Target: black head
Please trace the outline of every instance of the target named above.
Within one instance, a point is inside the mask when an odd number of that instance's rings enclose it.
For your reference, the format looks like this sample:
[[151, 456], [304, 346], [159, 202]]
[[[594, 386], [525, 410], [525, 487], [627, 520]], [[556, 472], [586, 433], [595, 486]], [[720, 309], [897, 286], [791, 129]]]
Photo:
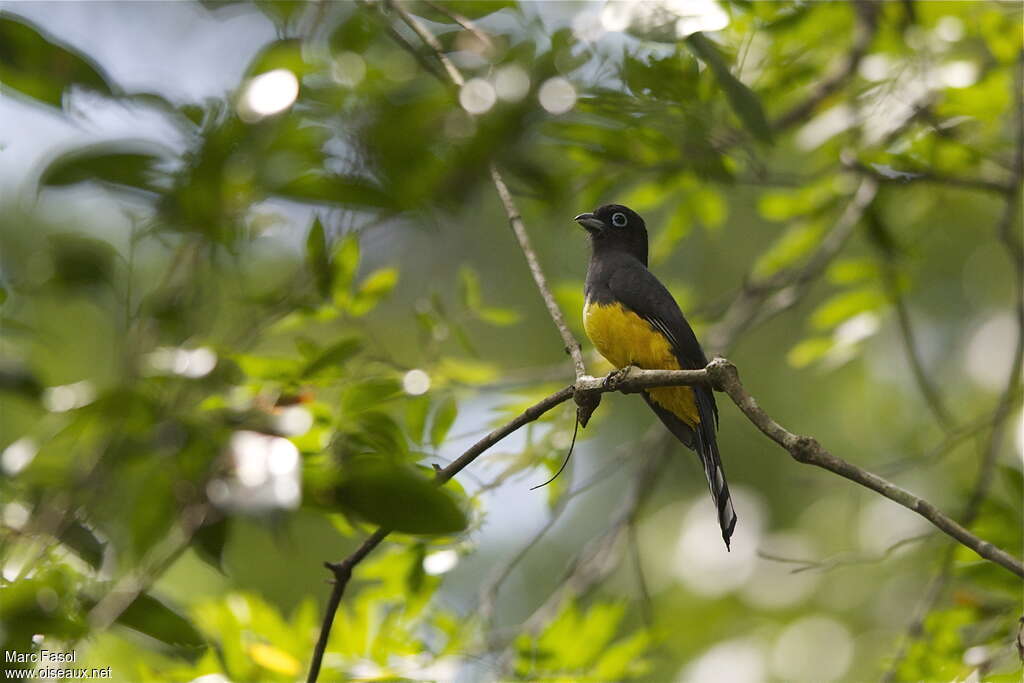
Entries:
[[610, 250], [620, 250], [629, 253], [646, 265], [648, 253], [648, 241], [645, 223], [641, 216], [627, 207], [615, 204], [609, 204], [600, 207], [592, 213], [586, 213], [576, 216], [575, 220], [588, 231], [595, 252]]

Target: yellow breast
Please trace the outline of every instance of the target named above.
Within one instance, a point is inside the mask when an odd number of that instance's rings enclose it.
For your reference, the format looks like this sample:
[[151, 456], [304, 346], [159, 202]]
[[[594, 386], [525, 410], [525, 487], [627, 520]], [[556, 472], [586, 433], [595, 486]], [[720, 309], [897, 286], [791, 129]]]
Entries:
[[[631, 365], [647, 369], [682, 369], [667, 338], [636, 314], [617, 303], [600, 304], [587, 301], [584, 307], [583, 314], [584, 329], [599, 353], [618, 369]], [[653, 400], [692, 426], [700, 421], [692, 389], [688, 387], [659, 387], [647, 391]]]

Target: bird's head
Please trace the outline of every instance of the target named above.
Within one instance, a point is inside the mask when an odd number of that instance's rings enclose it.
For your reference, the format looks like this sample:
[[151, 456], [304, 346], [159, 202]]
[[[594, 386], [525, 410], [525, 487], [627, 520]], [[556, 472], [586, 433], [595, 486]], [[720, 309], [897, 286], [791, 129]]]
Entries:
[[594, 251], [619, 250], [631, 254], [646, 265], [648, 253], [648, 241], [645, 223], [642, 217], [634, 211], [622, 205], [610, 204], [599, 207], [594, 212], [577, 215], [574, 220], [588, 231]]

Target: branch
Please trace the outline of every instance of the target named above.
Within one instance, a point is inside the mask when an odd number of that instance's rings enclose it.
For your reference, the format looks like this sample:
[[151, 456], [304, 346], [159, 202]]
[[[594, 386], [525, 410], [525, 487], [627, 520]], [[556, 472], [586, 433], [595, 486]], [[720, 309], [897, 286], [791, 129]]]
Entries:
[[994, 193], [1005, 196], [1013, 191], [1011, 184], [983, 178], [978, 178], [955, 176], [931, 172], [904, 172], [893, 170], [884, 172], [875, 167], [867, 165], [855, 159], [842, 158], [843, 166], [848, 169], [873, 179], [880, 183], [907, 185], [917, 183], [935, 184]]
[[[530, 241], [521, 217], [506, 185], [496, 166], [492, 163], [490, 167], [491, 177], [503, 204], [511, 227], [527, 260], [533, 278], [552, 319], [559, 331], [565, 348], [572, 358], [577, 379], [584, 377], [586, 373], [580, 345], [568, 327], [557, 303], [549, 288]], [[581, 424], [585, 427], [586, 419]]]
[[934, 530], [926, 533], [901, 539], [890, 545], [880, 554], [876, 555], [850, 554], [846, 553], [821, 560], [810, 560], [780, 556], [759, 550], [757, 554], [760, 558], [779, 563], [800, 565], [789, 572], [795, 574], [811, 570], [829, 571], [835, 568], [883, 562], [899, 549], [911, 544], [933, 538]]
[[870, 489], [919, 514], [939, 529], [983, 557], [1024, 578], [1024, 563], [1003, 550], [980, 538], [937, 509], [933, 504], [912, 494], [881, 477], [837, 457], [821, 446], [814, 438], [795, 434], [784, 428], [767, 414], [741, 384], [737, 368], [725, 359], [716, 358], [706, 368], [716, 389], [725, 392], [755, 426], [764, 434], [788, 451], [796, 461], [823, 468]]
[[[436, 481], [439, 485], [449, 480], [499, 441], [563, 403], [580, 395], [590, 398], [612, 391], [631, 393], [653, 387], [708, 385], [728, 395], [750, 421], [766, 435], [789, 452], [796, 461], [826, 469], [874, 491], [921, 515], [939, 529], [985, 558], [1024, 578], [1024, 564], [1003, 550], [969, 532], [930, 503], [878, 476], [831, 454], [811, 437], [794, 435], [772, 419], [744, 389], [735, 366], [726, 359], [716, 358], [702, 370], [647, 370], [634, 368], [613, 372], [603, 378], [586, 376], [530, 406], [515, 418], [482, 438], [446, 467], [437, 470]], [[356, 551], [339, 563], [326, 565], [335, 573], [335, 582], [308, 681], [314, 683], [334, 616], [354, 567], [368, 555], [391, 531], [379, 528]], [[634, 507], [625, 506], [619, 517], [627, 523], [635, 511]], [[627, 502], [635, 499], [646, 487], [638, 485], [636, 492]]]
[[439, 3], [428, 0], [424, 0], [425, 4], [437, 11], [447, 16], [460, 25], [478, 39], [487, 50], [494, 50], [494, 44], [487, 32], [481, 29], [477, 24], [467, 17]]

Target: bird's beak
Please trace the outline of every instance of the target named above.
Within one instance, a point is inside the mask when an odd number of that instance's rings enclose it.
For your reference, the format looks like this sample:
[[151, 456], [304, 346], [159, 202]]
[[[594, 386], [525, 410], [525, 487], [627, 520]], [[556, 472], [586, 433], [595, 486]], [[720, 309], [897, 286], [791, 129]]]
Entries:
[[575, 216], [574, 220], [590, 232], [600, 231], [604, 229], [604, 223], [592, 213], [584, 213]]

